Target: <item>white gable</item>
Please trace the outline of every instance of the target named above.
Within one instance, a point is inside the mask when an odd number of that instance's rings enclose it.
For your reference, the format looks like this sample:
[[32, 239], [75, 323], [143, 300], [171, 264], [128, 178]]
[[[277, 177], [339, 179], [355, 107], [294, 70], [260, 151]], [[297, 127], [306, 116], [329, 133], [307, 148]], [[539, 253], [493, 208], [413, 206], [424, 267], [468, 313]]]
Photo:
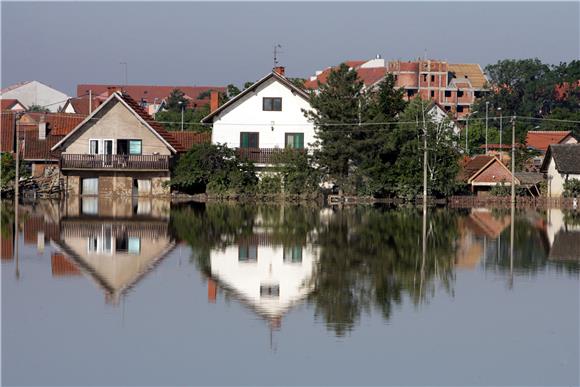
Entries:
[[66, 102], [69, 96], [55, 89], [37, 81], [31, 81], [15, 87], [9, 87], [2, 92], [2, 98], [7, 99], [17, 99], [28, 108], [32, 105], [37, 105], [45, 107], [52, 112], [57, 112]]
[[[302, 110], [311, 110], [310, 104], [300, 93], [286, 85], [275, 77], [271, 77], [234, 101], [213, 117], [212, 143], [226, 144], [230, 147], [239, 147], [240, 132], [259, 132], [259, 148], [285, 148], [285, 133], [304, 133], [304, 145], [314, 142], [314, 125], [308, 121]], [[282, 111], [263, 111], [263, 98], [282, 98]]]

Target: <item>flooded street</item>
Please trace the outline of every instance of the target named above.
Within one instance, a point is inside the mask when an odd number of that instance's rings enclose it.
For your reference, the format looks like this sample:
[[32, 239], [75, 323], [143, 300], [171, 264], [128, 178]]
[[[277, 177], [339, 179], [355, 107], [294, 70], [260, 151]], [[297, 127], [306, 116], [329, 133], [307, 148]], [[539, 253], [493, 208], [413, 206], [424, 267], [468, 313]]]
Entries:
[[44, 201], [18, 206], [18, 246], [14, 246], [14, 203], [2, 201], [2, 380], [5, 385], [571, 385], [579, 385], [580, 309], [580, 212], [552, 209], [539, 212], [480, 209], [429, 209], [424, 226], [421, 209], [360, 206], [340, 209], [297, 206], [268, 206], [217, 204], [173, 204], [159, 200], [114, 200], [87, 198], [64, 202]]

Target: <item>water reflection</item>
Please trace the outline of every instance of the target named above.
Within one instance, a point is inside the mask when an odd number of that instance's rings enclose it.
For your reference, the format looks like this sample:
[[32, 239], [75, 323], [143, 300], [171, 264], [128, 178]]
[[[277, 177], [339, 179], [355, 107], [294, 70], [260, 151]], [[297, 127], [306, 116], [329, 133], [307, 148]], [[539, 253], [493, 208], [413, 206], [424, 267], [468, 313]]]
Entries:
[[[577, 212], [552, 209], [543, 212], [498, 210], [475, 208], [467, 210], [431, 209], [425, 213], [416, 208], [350, 207], [339, 209], [292, 206], [208, 205], [171, 205], [166, 201], [145, 199], [112, 201], [102, 198], [84, 198], [60, 202], [46, 201], [20, 206], [18, 228], [23, 236], [23, 243], [41, 254], [48, 250], [51, 275], [56, 279], [79, 277], [89, 278], [103, 291], [107, 302], [114, 305], [145, 276], [156, 268], [179, 241], [191, 247], [191, 261], [207, 279], [207, 298], [210, 303], [220, 302], [220, 298], [236, 299], [276, 329], [281, 327], [283, 316], [300, 303], [312, 308], [315, 317], [336, 335], [341, 336], [356, 328], [364, 314], [379, 313], [385, 321], [391, 318], [398, 305], [409, 303], [417, 307], [430, 301], [437, 291], [453, 297], [456, 272], [461, 270], [491, 272], [509, 275], [508, 285], [517, 284], [517, 276], [531, 274], [551, 268], [577, 276], [580, 263], [580, 217]], [[2, 262], [18, 261], [14, 242], [14, 209], [11, 203], [2, 201]]]

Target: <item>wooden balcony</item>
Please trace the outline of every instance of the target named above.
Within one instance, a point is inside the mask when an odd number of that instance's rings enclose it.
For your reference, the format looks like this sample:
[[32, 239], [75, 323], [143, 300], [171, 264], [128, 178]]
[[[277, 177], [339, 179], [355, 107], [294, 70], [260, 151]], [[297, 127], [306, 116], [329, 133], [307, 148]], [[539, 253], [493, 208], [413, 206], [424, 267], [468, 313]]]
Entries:
[[[275, 155], [279, 154], [285, 150], [282, 148], [237, 148], [236, 152], [239, 157], [246, 160], [251, 161], [256, 164], [271, 164], [275, 163]], [[296, 151], [303, 152], [307, 151], [306, 149], [296, 149]]]
[[152, 171], [169, 170], [170, 166], [170, 156], [166, 155], [134, 155], [100, 154], [96, 155], [92, 154], [62, 154], [60, 160], [60, 168], [63, 170], [123, 170]]

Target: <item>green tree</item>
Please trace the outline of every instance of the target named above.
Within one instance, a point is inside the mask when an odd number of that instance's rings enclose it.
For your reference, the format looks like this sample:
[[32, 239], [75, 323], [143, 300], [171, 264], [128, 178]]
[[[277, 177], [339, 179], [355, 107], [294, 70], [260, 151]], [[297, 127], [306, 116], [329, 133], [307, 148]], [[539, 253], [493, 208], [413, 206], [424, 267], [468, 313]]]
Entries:
[[[11, 153], [3, 152], [0, 156], [0, 169], [1, 173], [0, 180], [0, 185], [3, 190], [9, 187], [13, 187], [16, 173], [15, 161], [14, 157]], [[21, 160], [20, 167], [20, 177], [25, 177], [29, 175], [25, 164]]]
[[314, 109], [304, 113], [317, 127], [314, 156], [315, 160], [325, 177], [337, 184], [341, 192], [354, 193], [356, 189], [352, 177], [356, 152], [354, 145], [356, 137], [360, 135], [362, 127], [356, 124], [366, 118], [366, 114], [363, 118], [363, 82], [359, 80], [356, 72], [343, 63], [337, 68], [331, 71], [325, 84], [319, 85], [319, 93], [312, 93], [310, 97], [310, 105]]
[[34, 112], [49, 113], [50, 111], [49, 109], [43, 106], [35, 104], [33, 104], [26, 110], [29, 112]]
[[188, 105], [188, 101], [183, 91], [179, 89], [175, 89], [171, 91], [171, 92], [166, 101], [165, 108], [170, 111], [182, 113], [181, 112], [182, 109], [186, 110]]
[[281, 177], [283, 184], [285, 193], [296, 195], [313, 193], [317, 191], [319, 187], [319, 177], [318, 172], [313, 166], [311, 157], [305, 152], [298, 151], [293, 149], [287, 149], [273, 157], [277, 167], [275, 167], [276, 171]]

